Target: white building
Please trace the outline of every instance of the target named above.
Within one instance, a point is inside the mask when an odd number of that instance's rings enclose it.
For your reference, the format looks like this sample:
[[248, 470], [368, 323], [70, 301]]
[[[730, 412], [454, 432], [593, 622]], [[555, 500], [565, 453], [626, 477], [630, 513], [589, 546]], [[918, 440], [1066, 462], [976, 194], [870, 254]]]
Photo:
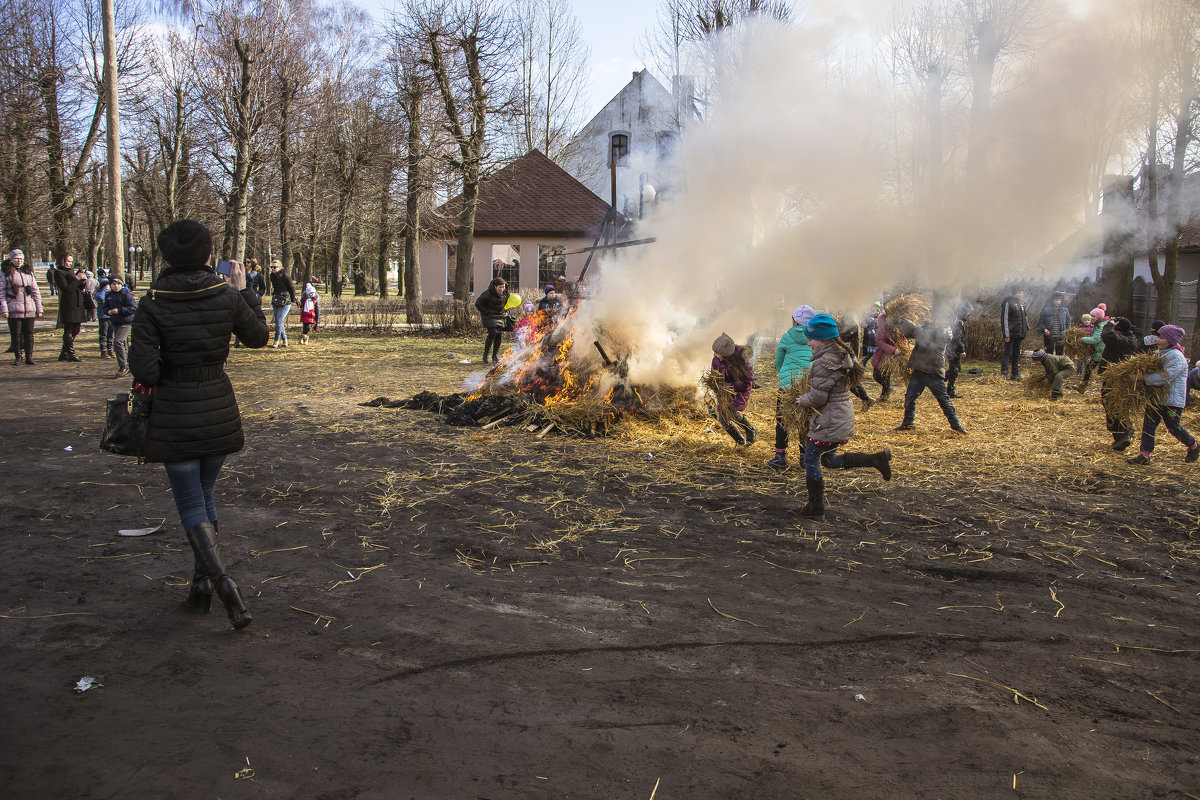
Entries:
[[679, 131], [696, 118], [692, 81], [677, 77], [674, 92], [669, 91], [646, 70], [634, 73], [631, 80], [576, 136], [576, 150], [568, 169], [573, 176], [606, 202], [613, 201], [613, 179], [615, 166], [615, 209], [630, 219], [640, 218], [641, 200], [670, 191], [673, 171], [672, 160]]

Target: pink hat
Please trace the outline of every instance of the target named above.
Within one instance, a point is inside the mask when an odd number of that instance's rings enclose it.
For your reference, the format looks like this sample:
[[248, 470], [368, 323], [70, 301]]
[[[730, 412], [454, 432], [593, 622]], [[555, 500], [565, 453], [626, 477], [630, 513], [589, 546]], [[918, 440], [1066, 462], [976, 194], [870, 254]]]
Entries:
[[1101, 305], [1094, 309], [1089, 313], [1093, 321], [1100, 321], [1107, 318], [1106, 311], [1102, 303]]

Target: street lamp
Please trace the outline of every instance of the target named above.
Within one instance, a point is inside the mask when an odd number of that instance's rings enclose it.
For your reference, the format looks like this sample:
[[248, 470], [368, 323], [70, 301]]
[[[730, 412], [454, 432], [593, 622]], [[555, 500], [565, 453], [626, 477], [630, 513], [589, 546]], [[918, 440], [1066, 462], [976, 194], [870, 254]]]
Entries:
[[140, 245], [135, 248], [136, 254], [137, 270], [138, 274], [137, 276], [139, 283], [144, 276], [144, 261], [142, 255], [143, 249]]

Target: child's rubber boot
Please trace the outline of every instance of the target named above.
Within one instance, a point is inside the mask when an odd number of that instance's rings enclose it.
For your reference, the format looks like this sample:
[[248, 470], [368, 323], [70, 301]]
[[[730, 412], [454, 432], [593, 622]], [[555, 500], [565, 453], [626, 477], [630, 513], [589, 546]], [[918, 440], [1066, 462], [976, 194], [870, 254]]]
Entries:
[[889, 449], [872, 454], [860, 453], [843, 453], [843, 463], [845, 468], [859, 468], [868, 467], [877, 469], [885, 481], [890, 481], [892, 475], [890, 463], [892, 456]]
[[777, 470], [783, 470], [787, 468], [786, 450], [776, 449], [774, 455], [767, 463], [767, 465]]
[[824, 479], [814, 479], [806, 476], [806, 485], [808, 493], [808, 501], [799, 513], [803, 517], [818, 521], [824, 521], [825, 517], [824, 492]]

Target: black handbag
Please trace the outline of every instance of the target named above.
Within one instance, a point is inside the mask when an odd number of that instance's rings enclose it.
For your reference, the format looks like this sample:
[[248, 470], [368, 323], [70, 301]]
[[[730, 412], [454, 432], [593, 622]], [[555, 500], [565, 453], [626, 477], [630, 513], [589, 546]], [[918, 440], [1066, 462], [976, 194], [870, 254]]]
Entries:
[[283, 308], [291, 305], [290, 296], [285, 292], [281, 293], [274, 293], [272, 300], [272, 307], [277, 308]]
[[139, 392], [126, 392], [106, 401], [106, 418], [100, 446], [103, 451], [117, 455], [135, 456], [142, 460], [145, 455], [152, 399], [152, 395]]

